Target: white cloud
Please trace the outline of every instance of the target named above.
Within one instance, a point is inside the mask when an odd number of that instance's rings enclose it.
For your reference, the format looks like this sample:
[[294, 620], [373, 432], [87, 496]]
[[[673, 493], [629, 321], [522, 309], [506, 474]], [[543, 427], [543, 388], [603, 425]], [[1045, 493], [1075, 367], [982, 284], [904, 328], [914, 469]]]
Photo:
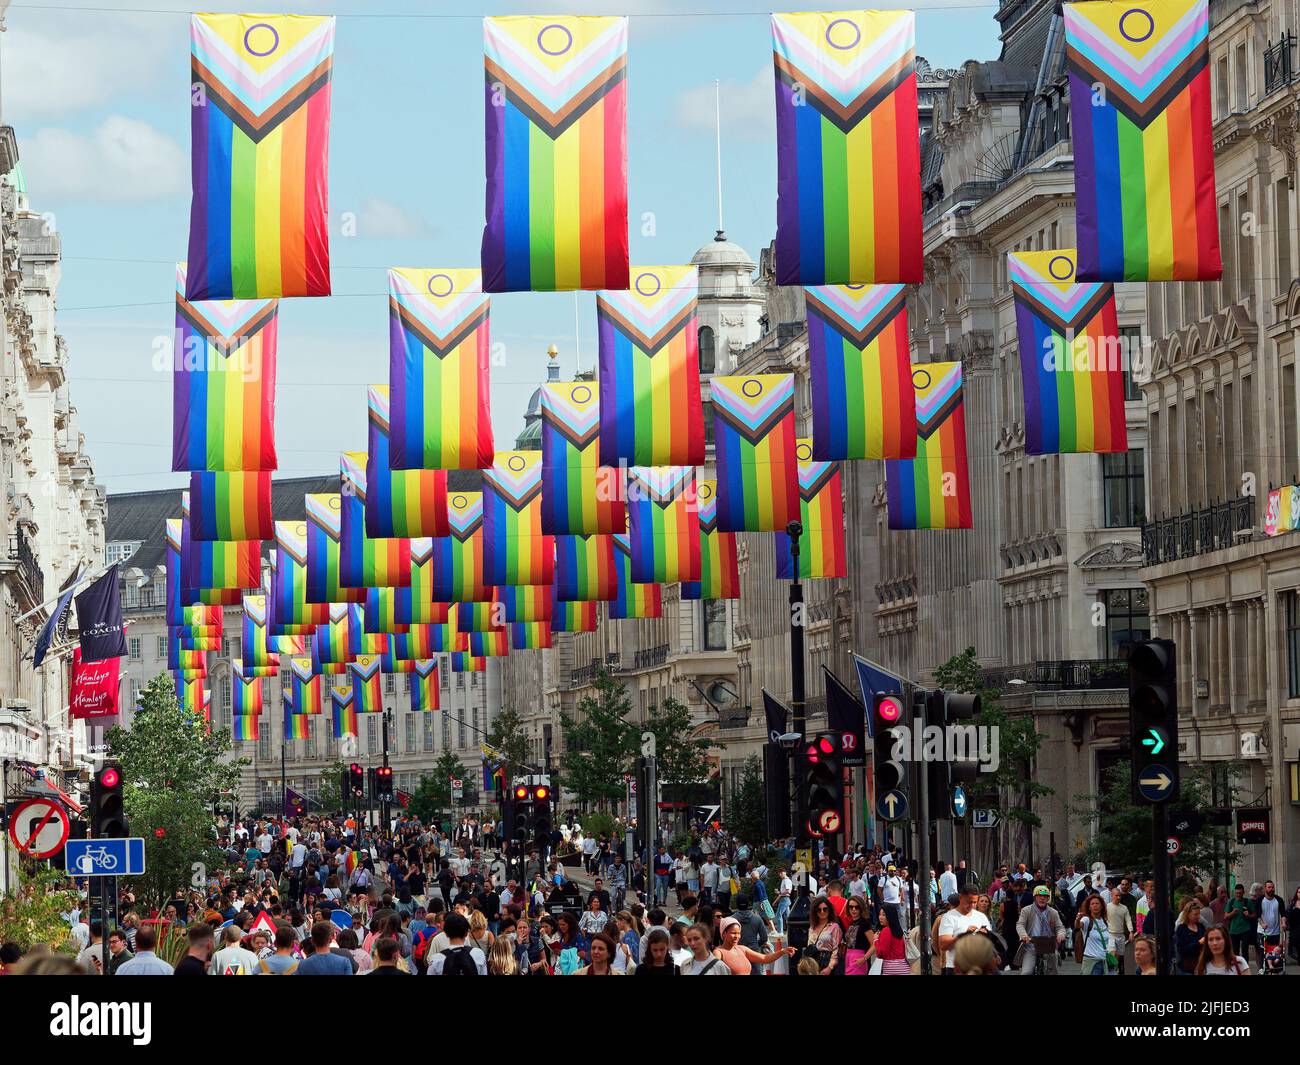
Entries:
[[61, 199], [76, 200], [135, 202], [164, 199], [185, 193], [188, 187], [188, 155], [180, 145], [147, 123], [120, 115], [110, 115], [88, 135], [53, 127], [42, 128], [22, 141], [22, 162], [33, 202], [53, 202]]
[[[723, 150], [729, 140], [770, 141], [775, 138], [775, 97], [772, 66], [765, 64], [749, 82], [722, 81], [720, 87], [720, 104]], [[715, 85], [709, 83], [684, 90], [677, 98], [674, 111], [676, 124], [687, 129], [713, 133], [715, 126]]]
[[172, 19], [114, 14], [58, 12], [52, 10], [42, 13], [10, 11], [7, 18], [9, 29], [0, 39], [3, 55], [3, 85], [5, 114], [15, 124], [49, 119], [81, 111], [105, 109], [123, 95], [147, 93], [165, 83], [187, 84], [184, 14]]
[[390, 239], [429, 236], [432, 231], [427, 221], [422, 217], [412, 213], [383, 197], [366, 197], [356, 215], [356, 236], [363, 238]]

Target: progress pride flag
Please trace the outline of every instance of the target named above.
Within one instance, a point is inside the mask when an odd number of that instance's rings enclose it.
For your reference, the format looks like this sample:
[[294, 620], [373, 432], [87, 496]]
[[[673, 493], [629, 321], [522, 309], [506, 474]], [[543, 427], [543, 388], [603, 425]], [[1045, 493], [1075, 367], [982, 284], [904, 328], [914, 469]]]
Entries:
[[82, 663], [79, 647], [73, 650], [73, 669], [70, 702], [70, 716], [75, 719], [86, 719], [110, 717], [118, 714], [119, 665], [120, 659], [112, 658], [90, 663]]

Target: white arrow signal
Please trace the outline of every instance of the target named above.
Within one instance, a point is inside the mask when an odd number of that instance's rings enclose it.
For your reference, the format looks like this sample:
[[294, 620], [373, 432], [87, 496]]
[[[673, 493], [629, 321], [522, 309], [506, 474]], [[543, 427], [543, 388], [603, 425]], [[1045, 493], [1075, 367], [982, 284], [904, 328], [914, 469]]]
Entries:
[[893, 817], [895, 810], [897, 799], [895, 795], [892, 793], [885, 797], [885, 801], [890, 817]]
[[1155, 777], [1145, 777], [1140, 780], [1141, 785], [1155, 785], [1161, 790], [1167, 789], [1173, 781], [1166, 774], [1161, 773]]

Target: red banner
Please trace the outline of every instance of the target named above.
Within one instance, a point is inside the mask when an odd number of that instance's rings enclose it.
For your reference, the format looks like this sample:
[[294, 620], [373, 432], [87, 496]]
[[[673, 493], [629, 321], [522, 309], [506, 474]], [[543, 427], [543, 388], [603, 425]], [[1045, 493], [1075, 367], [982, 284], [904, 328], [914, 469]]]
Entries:
[[79, 647], [73, 650], [73, 669], [69, 712], [72, 719], [96, 719], [118, 715], [119, 666], [120, 658], [112, 658], [90, 663], [82, 663]]

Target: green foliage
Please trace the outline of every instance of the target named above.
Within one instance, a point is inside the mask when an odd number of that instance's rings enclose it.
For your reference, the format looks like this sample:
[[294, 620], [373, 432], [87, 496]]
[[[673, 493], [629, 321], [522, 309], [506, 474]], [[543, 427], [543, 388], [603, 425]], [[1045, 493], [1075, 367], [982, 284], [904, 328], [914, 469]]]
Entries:
[[593, 681], [597, 694], [581, 699], [576, 719], [561, 713], [565, 752], [560, 763], [566, 788], [574, 793], [581, 804], [617, 802], [625, 797], [624, 774], [629, 771], [634, 752], [639, 748], [637, 729], [627, 719], [631, 708], [624, 686], [614, 680], [602, 669]]
[[[672, 785], [696, 783], [707, 779], [709, 767], [707, 754], [710, 746], [722, 746], [716, 741], [688, 738], [692, 727], [690, 710], [683, 704], [670, 696], [649, 712], [644, 730], [654, 733], [656, 740], [656, 765], [658, 777], [661, 783]], [[639, 736], [632, 752], [633, 758], [639, 751]]]
[[976, 791], [981, 807], [996, 809], [1003, 819], [1035, 827], [1042, 822], [1029, 806], [1033, 800], [1053, 793], [1053, 789], [1029, 777], [1025, 769], [1037, 754], [1044, 737], [1036, 731], [1031, 714], [1009, 714], [999, 703], [1000, 691], [987, 687], [973, 646], [935, 669], [936, 685], [945, 691], [980, 695], [982, 709], [973, 722], [978, 726], [996, 728], [999, 739], [999, 764], [996, 772], [981, 775], [971, 790]]
[[451, 779], [463, 777], [464, 769], [458, 757], [449, 751], [444, 751], [436, 761], [431, 773], [422, 775], [418, 784], [409, 801], [408, 812], [425, 825], [433, 825], [449, 818], [453, 809]]
[[222, 857], [213, 847], [210, 797], [238, 786], [239, 772], [247, 759], [227, 759], [232, 747], [229, 729], [211, 730], [207, 722], [179, 706], [171, 676], [160, 673], [144, 688], [130, 731], [115, 725], [107, 734], [108, 756], [120, 762], [124, 785], [124, 802], [132, 833], [145, 839], [147, 873], [133, 881], [138, 895], [146, 903], [159, 904], [177, 888], [206, 882], [206, 869], [222, 864]]
[[615, 835], [618, 831], [615, 819], [612, 815], [600, 812], [594, 812], [583, 815], [580, 820], [584, 837], [604, 835], [608, 837]]
[[317, 800], [320, 805], [319, 809], [326, 813], [332, 814], [343, 810], [343, 775], [348, 769], [348, 763], [339, 760], [324, 770], [318, 792]]
[[[70, 928], [62, 915], [80, 907], [79, 894], [68, 888], [66, 879], [57, 870], [37, 869], [28, 873], [20, 864], [18, 884], [15, 889], [0, 899], [0, 942], [15, 942], [25, 951], [36, 944], [46, 944], [57, 950], [70, 950]], [[9, 847], [7, 839], [3, 845]]]
[[161, 938], [155, 952], [158, 957], [175, 967], [188, 951], [188, 939], [185, 925], [177, 924], [168, 928], [166, 935]]
[[731, 832], [737, 840], [750, 843], [751, 847], [756, 847], [767, 840], [766, 819], [766, 800], [759, 759], [755, 756], [747, 759], [744, 764], [739, 783], [725, 810], [725, 819]]
[[522, 728], [522, 717], [514, 707], [502, 709], [497, 715], [485, 739], [485, 744], [498, 752], [498, 759], [506, 763], [507, 783], [517, 774], [522, 775], [527, 773], [529, 748], [528, 739]]
[[[1151, 806], [1134, 802], [1131, 796], [1131, 763], [1119, 762], [1108, 771], [1097, 794], [1076, 796], [1076, 804], [1070, 808], [1070, 818], [1095, 827], [1084, 854], [1086, 862], [1103, 861], [1110, 870], [1148, 871], [1152, 865]], [[1225, 859], [1228, 868], [1235, 866], [1242, 856], [1229, 830], [1206, 828], [1200, 833], [1182, 838], [1180, 851], [1175, 863], [1203, 874], [1223, 867]], [[1177, 809], [1205, 814], [1212, 806], [1211, 775], [1214, 765], [1201, 764], [1182, 768], [1180, 776], [1180, 796]], [[1237, 788], [1229, 786], [1219, 805], [1233, 806], [1238, 799]], [[1226, 767], [1229, 781], [1235, 776], [1231, 763], [1217, 763]]]

